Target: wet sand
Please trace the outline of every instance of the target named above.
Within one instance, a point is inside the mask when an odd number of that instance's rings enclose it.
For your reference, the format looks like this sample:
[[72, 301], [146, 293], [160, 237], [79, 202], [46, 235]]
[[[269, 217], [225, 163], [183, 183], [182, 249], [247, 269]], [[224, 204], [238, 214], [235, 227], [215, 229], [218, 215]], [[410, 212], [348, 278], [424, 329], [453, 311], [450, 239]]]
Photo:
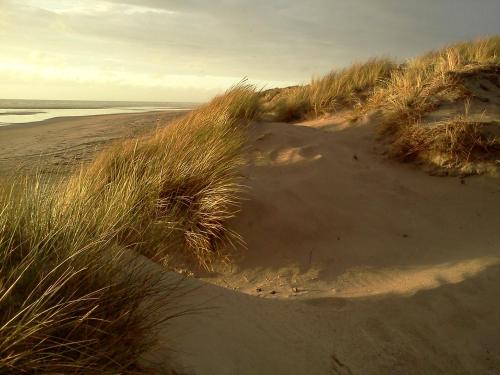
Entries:
[[152, 130], [158, 126], [163, 126], [172, 119], [187, 112], [185, 111], [159, 111], [144, 113], [104, 115], [58, 118], [33, 123], [12, 125], [0, 127], [0, 175], [4, 179], [15, 174], [24, 173], [31, 173], [35, 171], [53, 174], [65, 174], [77, 165], [92, 159], [93, 155], [114, 140], [136, 136]]

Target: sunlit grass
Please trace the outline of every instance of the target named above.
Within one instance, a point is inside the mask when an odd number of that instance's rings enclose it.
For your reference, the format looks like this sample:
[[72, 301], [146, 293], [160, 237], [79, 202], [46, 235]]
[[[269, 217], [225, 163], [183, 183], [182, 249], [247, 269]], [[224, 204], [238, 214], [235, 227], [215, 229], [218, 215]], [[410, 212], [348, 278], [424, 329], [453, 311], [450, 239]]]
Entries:
[[341, 70], [335, 70], [320, 78], [315, 78], [308, 85], [282, 90], [275, 95], [265, 105], [274, 120], [279, 121], [292, 121], [330, 114], [342, 109], [363, 103], [382, 79], [387, 78], [396, 66], [391, 60], [374, 58], [363, 63], [357, 63]]
[[182, 257], [186, 262], [194, 261], [199, 267], [210, 268], [211, 261], [228, 255], [227, 251], [239, 240], [239, 236], [228, 229], [226, 223], [236, 213], [238, 194], [241, 188], [238, 182], [238, 176], [246, 124], [258, 114], [258, 97], [251, 86], [240, 85], [183, 118], [176, 120], [165, 127], [148, 136], [117, 144], [98, 155], [92, 164], [69, 182], [79, 187], [82, 179], [93, 181], [92, 188], [85, 194], [107, 196], [110, 189], [118, 189], [122, 207], [116, 213], [121, 216], [121, 211], [131, 211], [127, 216], [127, 224], [119, 236], [121, 241], [137, 243], [136, 249], [149, 257], [166, 264], [174, 258], [177, 264]]
[[493, 37], [470, 42], [466, 42], [452, 45], [441, 50], [429, 53], [409, 61], [393, 72], [390, 78], [377, 87], [370, 100], [372, 106], [382, 109], [384, 116], [384, 126], [389, 127], [393, 126], [398, 127], [403, 124], [413, 123], [419, 120], [427, 112], [433, 109], [440, 99], [447, 95], [462, 97], [463, 93], [456, 77], [457, 73], [482, 69], [492, 66], [497, 66], [500, 62], [500, 37]]
[[[449, 118], [435, 123], [430, 127], [423, 127], [423, 118], [429, 113], [439, 108], [444, 102], [460, 104], [471, 98], [462, 83], [462, 76], [485, 72], [498, 74], [500, 63], [500, 36], [496, 36], [452, 45], [410, 60], [402, 64], [397, 64], [387, 59], [371, 59], [364, 63], [358, 63], [339, 71], [333, 71], [323, 77], [314, 79], [308, 85], [272, 90], [263, 93], [261, 100], [268, 118], [275, 121], [291, 122], [331, 115], [345, 110], [344, 119], [354, 121], [369, 113], [378, 113], [377, 124], [389, 146], [392, 155], [404, 160], [412, 158], [419, 159], [417, 153], [429, 155], [428, 148], [432, 148], [432, 154], [441, 153], [439, 166], [449, 168], [459, 168], [472, 161], [490, 157], [496, 153], [496, 140], [484, 134], [480, 137], [477, 133], [485, 127], [480, 124], [463, 119], [464, 114], [458, 110], [450, 114]], [[469, 143], [474, 139], [478, 142], [474, 152], [466, 154], [447, 148], [445, 139], [452, 134], [461, 138], [452, 144], [456, 147], [464, 142]], [[431, 136], [441, 141], [444, 147], [437, 147], [436, 141], [430, 141]], [[480, 149], [485, 151], [481, 157]]]
[[[147, 136], [115, 144], [98, 155], [95, 160], [67, 179], [48, 181], [45, 177], [21, 178], [0, 190], [0, 336], [0, 373], [55, 373], [116, 374], [157, 373], [157, 369], [143, 362], [143, 356], [155, 343], [155, 326], [184, 312], [176, 304], [177, 282], [161, 280], [164, 276], [138, 266], [135, 254], [141, 253], [172, 268], [180, 258], [193, 267], [210, 267], [211, 261], [229, 256], [229, 247], [240, 238], [228, 229], [225, 222], [236, 213], [239, 189], [238, 174], [246, 124], [258, 114], [258, 97], [251, 86], [241, 84], [201, 108]], [[163, 313], [155, 313], [161, 307]]]
[[471, 97], [463, 85], [461, 76], [465, 74], [470, 75], [485, 71], [495, 72], [500, 64], [500, 37], [496, 36], [453, 45], [409, 61], [394, 72], [384, 84], [378, 86], [369, 101], [368, 108], [380, 110], [380, 129], [389, 143], [392, 154], [402, 159], [416, 158], [447, 168], [460, 168], [472, 161], [487, 159], [498, 152], [498, 139], [482, 132], [484, 125], [467, 119], [467, 111], [451, 113], [450, 118], [424, 125], [423, 120], [426, 114], [435, 110], [444, 102], [453, 103], [463, 102], [466, 106]]
[[176, 286], [165, 282], [162, 289], [158, 289], [161, 276], [147, 273], [133, 265], [131, 254], [127, 254], [113, 242], [122, 225], [112, 212], [120, 197], [111, 197], [100, 205], [95, 198], [83, 200], [68, 185], [48, 183], [40, 176], [34, 180], [20, 181], [10, 189], [4, 188], [0, 194], [0, 347], [0, 373], [7, 373], [148, 373], [147, 365], [140, 362], [141, 357], [155, 341], [154, 327], [171, 317], [167, 315], [150, 319], [154, 309], [161, 305], [171, 303], [170, 294]]

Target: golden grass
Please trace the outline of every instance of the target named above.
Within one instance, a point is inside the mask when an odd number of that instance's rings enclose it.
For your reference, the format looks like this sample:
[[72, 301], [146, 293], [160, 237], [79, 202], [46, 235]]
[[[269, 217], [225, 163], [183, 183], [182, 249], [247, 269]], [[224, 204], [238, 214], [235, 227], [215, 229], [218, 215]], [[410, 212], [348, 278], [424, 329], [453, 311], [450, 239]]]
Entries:
[[310, 103], [307, 101], [306, 91], [303, 86], [298, 86], [279, 90], [279, 92], [272, 96], [264, 96], [262, 106], [264, 111], [271, 121], [290, 122], [304, 119], [311, 111]]
[[45, 181], [43, 177], [27, 179], [0, 189], [0, 348], [0, 374], [38, 373], [127, 374], [158, 372], [156, 368], [146, 366], [142, 358], [155, 342], [155, 326], [184, 312], [176, 304], [177, 282], [161, 282], [162, 275], [147, 272], [137, 264], [133, 250], [174, 267], [172, 257], [185, 257], [208, 269], [212, 260], [226, 255], [225, 250], [239, 237], [227, 229], [226, 223], [237, 208], [237, 194], [240, 189], [237, 178], [244, 133], [244, 125], [258, 114], [258, 97], [251, 86], [241, 84], [199, 109], [148, 136], [115, 144], [70, 178], [55, 182]]
[[395, 67], [395, 65], [391, 60], [375, 58], [362, 63], [358, 63], [354, 64], [349, 67], [339, 71], [333, 71], [327, 75], [319, 79], [313, 79], [307, 90], [307, 94], [311, 106], [315, 116], [331, 113], [340, 109], [362, 102], [370, 95], [372, 90], [377, 86], [380, 81], [389, 76]]
[[154, 328], [176, 314], [166, 314], [161, 317], [151, 318], [158, 306], [171, 303], [169, 294], [175, 289], [173, 283], [164, 283], [162, 289], [158, 289], [161, 276], [147, 273], [133, 265], [132, 259], [112, 242], [121, 225], [113, 215], [113, 208], [103, 205], [111, 203], [116, 206], [119, 202], [119, 196], [111, 198], [100, 206], [95, 199], [69, 201], [77, 197], [71, 187], [64, 184], [45, 184], [39, 177], [35, 182], [26, 180], [0, 192], [0, 339], [0, 373], [5, 374], [36, 373], [80, 373], [127, 374], [148, 373], [150, 368], [139, 360], [155, 341]]
[[461, 98], [466, 98], [457, 78], [458, 73], [484, 69], [491, 66], [497, 66], [500, 62], [500, 37], [496, 36], [475, 41], [456, 44], [409, 61], [393, 72], [391, 76], [383, 85], [379, 85], [370, 99], [370, 107], [383, 110], [383, 125], [385, 129], [390, 131], [392, 126], [396, 127], [418, 121], [428, 112], [436, 108], [440, 101], [447, 100], [452, 101]]
[[[500, 37], [496, 36], [449, 46], [441, 50], [432, 52], [403, 64], [384, 84], [378, 86], [368, 101], [367, 108], [380, 110], [380, 130], [388, 141], [393, 155], [402, 159], [420, 159], [441, 167], [460, 169], [471, 161], [480, 160], [489, 155], [494, 156], [498, 141], [483, 133], [481, 124], [467, 119], [467, 109], [465, 114], [455, 113], [447, 119], [424, 125], [424, 117], [445, 103], [466, 103], [473, 98], [463, 85], [462, 75], [470, 76], [483, 71], [497, 70], [500, 63]], [[433, 158], [428, 157], [433, 154]]]
[[[117, 144], [99, 155], [94, 162], [71, 182], [78, 187], [80, 179], [93, 180], [93, 187], [87, 194], [94, 195], [107, 194], [109, 188], [119, 188], [123, 206], [120, 210], [131, 211], [127, 216], [128, 226], [120, 235], [120, 239], [127, 243], [136, 243], [136, 249], [151, 258], [166, 264], [174, 260], [176, 264], [183, 258], [188, 262], [195, 260], [199, 266], [209, 269], [212, 260], [228, 255], [227, 251], [240, 238], [228, 229], [226, 223], [237, 211], [237, 197], [241, 188], [237, 181], [246, 124], [258, 115], [258, 97], [251, 86], [239, 85], [224, 95], [216, 98], [207, 105], [178, 120], [148, 136]], [[138, 239], [136, 233], [141, 233]]]
[[382, 79], [387, 78], [396, 66], [391, 60], [382, 58], [375, 58], [362, 63], [357, 63], [339, 71], [333, 71], [321, 78], [314, 78], [310, 84], [283, 90], [274, 96], [271, 101], [265, 104], [273, 119], [277, 121], [292, 121], [329, 114], [344, 108], [353, 106], [364, 102], [371, 92]]
[[474, 161], [488, 160], [490, 156], [500, 155], [500, 138], [483, 130], [488, 124], [469, 120], [466, 112], [446, 120], [424, 125], [417, 123], [409, 125], [395, 135], [394, 139], [390, 146], [393, 155], [405, 161], [416, 160], [446, 168], [459, 169]]
[[[442, 152], [439, 163], [441, 167], [457, 168], [486, 155], [493, 156], [494, 152], [479, 153], [475, 151], [490, 149], [493, 141], [484, 134], [480, 136], [477, 132], [482, 131], [484, 127], [480, 124], [464, 119], [460, 113], [452, 113], [449, 119], [437, 122], [430, 126], [422, 125], [427, 114], [437, 109], [444, 103], [458, 103], [472, 98], [462, 83], [465, 76], [471, 77], [479, 73], [491, 73], [498, 74], [500, 63], [500, 36], [496, 36], [455, 44], [397, 65], [388, 59], [371, 59], [364, 63], [358, 63], [339, 71], [333, 71], [323, 77], [313, 79], [309, 85], [269, 90], [262, 95], [263, 107], [269, 118], [275, 121], [292, 122], [331, 114], [345, 109], [344, 118], [355, 121], [369, 112], [379, 112], [379, 128], [387, 141], [393, 155], [403, 160], [414, 159], [425, 159], [416, 155]], [[474, 140], [478, 143], [471, 153], [458, 151]], [[448, 138], [453, 135], [460, 138], [454, 141]], [[442, 147], [438, 147], [437, 141], [444, 143]]]

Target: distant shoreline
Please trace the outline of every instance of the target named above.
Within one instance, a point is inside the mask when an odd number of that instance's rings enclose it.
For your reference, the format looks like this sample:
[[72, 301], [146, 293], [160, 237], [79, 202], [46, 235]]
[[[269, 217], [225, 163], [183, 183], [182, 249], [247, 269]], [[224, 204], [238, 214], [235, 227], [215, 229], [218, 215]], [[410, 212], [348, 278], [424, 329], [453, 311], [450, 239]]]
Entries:
[[[20, 111], [16, 111], [0, 113], [0, 121], [0, 128], [22, 125], [33, 124], [41, 124], [46, 121], [50, 121], [58, 119], [63, 119], [78, 118], [96, 116], [102, 116], [124, 114], [136, 114], [160, 112], [170, 112], [174, 113], [190, 111], [193, 108], [156, 108], [152, 107], [151, 109], [145, 108], [115, 108], [114, 110], [110, 108], [111, 113], [95, 113], [95, 111], [106, 111], [108, 108], [90, 109], [83, 109], [79, 108], [71, 109], [57, 110], [51, 114], [51, 109], [47, 109], [46, 111], [30, 111], [24, 112]], [[61, 112], [62, 111], [71, 111], [75, 111], [74, 114]], [[42, 119], [36, 119], [37, 115], [42, 115]], [[34, 118], [30, 120], [28, 116], [33, 116]], [[91, 112], [85, 115], [85, 111]], [[15, 119], [8, 117], [12, 115]]]
[[191, 111], [187, 109], [182, 109], [180, 110], [155, 110], [143, 112], [120, 113], [104, 114], [83, 115], [73, 116], [65, 116], [55, 117], [38, 121], [34, 121], [22, 123], [14, 123], [10, 124], [0, 125], [0, 132], [7, 129], [22, 128], [24, 129], [32, 127], [37, 127], [45, 125], [54, 125], [60, 123], [65, 123], [69, 122], [73, 120], [76, 121], [88, 118], [113, 117], [112, 116], [140, 115], [144, 115], [158, 113], [179, 113]]
[[8, 112], [0, 113], [0, 116], [17, 115], [15, 116], [31, 115], [43, 113], [47, 113], [44, 111], [33, 111], [25, 112], [16, 111], [12, 112]]
[[14, 99], [0, 99], [0, 109], [26, 109], [30, 110], [61, 109], [98, 109], [115, 108], [138, 107], [153, 107], [192, 108], [200, 105], [202, 103], [194, 102], [146, 101], [109, 101], [87, 100], [48, 100]]

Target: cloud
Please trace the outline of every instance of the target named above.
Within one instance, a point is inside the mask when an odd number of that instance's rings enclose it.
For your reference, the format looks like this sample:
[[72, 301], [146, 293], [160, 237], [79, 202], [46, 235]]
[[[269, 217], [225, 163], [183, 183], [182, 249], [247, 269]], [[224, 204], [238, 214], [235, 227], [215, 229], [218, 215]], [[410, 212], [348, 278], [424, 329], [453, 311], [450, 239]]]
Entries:
[[311, 76], [375, 55], [389, 55], [402, 59], [453, 41], [500, 32], [496, 16], [500, 10], [500, 5], [494, 0], [469, 1], [453, 0], [406, 2], [391, 0], [311, 0], [307, 1], [289, 0], [218, 1], [192, 0], [0, 0], [0, 42], [3, 46], [0, 61], [26, 61], [38, 68], [38, 72], [46, 72], [48, 67], [55, 68], [51, 83], [57, 85], [57, 70], [61, 81], [70, 78], [90, 83], [94, 78], [101, 88], [108, 84], [110, 93], [122, 90], [124, 85], [147, 88], [156, 87], [179, 89], [188, 87], [202, 88], [212, 92], [246, 76], [257, 82], [282, 85], [307, 81]]

